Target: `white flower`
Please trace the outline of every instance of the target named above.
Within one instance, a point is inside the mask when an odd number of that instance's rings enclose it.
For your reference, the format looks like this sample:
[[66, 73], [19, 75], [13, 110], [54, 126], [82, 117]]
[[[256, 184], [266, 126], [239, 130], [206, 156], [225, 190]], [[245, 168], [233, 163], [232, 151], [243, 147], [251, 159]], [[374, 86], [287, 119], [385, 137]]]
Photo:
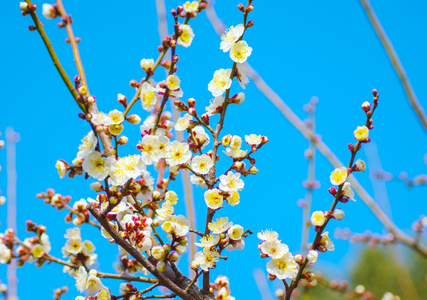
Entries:
[[274, 259], [279, 259], [289, 252], [289, 248], [286, 244], [282, 244], [279, 240], [275, 240], [267, 241], [261, 244], [261, 249], [260, 249], [263, 254], [265, 254]]
[[201, 174], [207, 174], [209, 171], [211, 167], [213, 167], [214, 164], [210, 156], [203, 154], [204, 155], [192, 157], [194, 158], [192, 159], [191, 164], [191, 168], [196, 172], [197, 172]]
[[219, 253], [215, 250], [210, 250], [206, 248], [204, 248], [203, 252], [197, 252], [195, 255], [195, 261], [199, 263], [201, 269], [205, 271], [207, 271], [215, 267], [217, 262], [219, 258]]
[[226, 250], [230, 251], [239, 250], [243, 250], [245, 245], [244, 241], [245, 240], [241, 239], [237, 241], [232, 241], [226, 246]]
[[76, 280], [76, 284], [77, 290], [81, 292], [82, 293], [86, 289], [86, 285], [88, 274], [83, 266], [80, 266], [78, 270], [76, 270], [75, 275]]
[[[179, 87], [180, 85], [180, 81], [177, 75], [169, 75], [167, 79], [165, 81], [159, 82], [156, 86], [157, 93], [160, 95], [164, 95], [166, 91], [166, 89], [161, 87], [160, 84], [161, 83], [165, 84], [168, 88], [169, 90], [169, 96], [172, 98], [179, 98], [183, 96], [183, 91]], [[169, 76], [175, 76], [173, 77], [169, 78], [171, 77]], [[178, 87], [178, 88], [175, 87], [179, 86]]]
[[67, 172], [67, 165], [61, 160], [57, 160], [55, 166], [61, 179], [65, 177]]
[[12, 255], [11, 251], [5, 244], [1, 243], [0, 244], [0, 264], [8, 264], [10, 261], [12, 257]]
[[188, 113], [183, 116], [183, 117], [178, 119], [174, 127], [176, 131], [183, 131], [187, 129], [190, 124], [190, 120], [191, 121], [193, 117], [189, 114]]
[[209, 208], [213, 209], [217, 209], [221, 207], [223, 203], [223, 196], [218, 193], [221, 191], [215, 188], [216, 189], [211, 189], [207, 190], [204, 194], [204, 198], [206, 203]]
[[210, 143], [210, 139], [208, 134], [207, 134], [202, 126], [196, 126], [193, 130], [193, 132], [194, 136], [197, 141], [199, 146], [203, 149]]
[[314, 263], [317, 262], [319, 254], [316, 250], [311, 250], [313, 249], [309, 250], [308, 254], [307, 255], [307, 259], [310, 263]]
[[156, 96], [157, 89], [152, 86], [149, 82], [144, 82], [141, 88], [141, 92], [139, 98], [141, 101], [143, 109], [147, 111], [151, 111], [154, 108], [157, 101], [157, 94]]
[[240, 203], [240, 196], [238, 191], [234, 190], [229, 192], [231, 194], [226, 199], [228, 203], [232, 206], [234, 206]]
[[343, 219], [343, 218], [345, 215], [344, 211], [343, 211], [340, 209], [335, 209], [333, 212], [332, 216], [337, 220], [339, 220]]
[[82, 165], [84, 171], [94, 178], [98, 179], [100, 181], [105, 179], [109, 174], [114, 172], [117, 163], [115, 159], [111, 157], [103, 158], [98, 151], [94, 151], [86, 157]]
[[234, 175], [232, 171], [228, 171], [227, 175], [222, 175], [219, 177], [220, 181], [219, 188], [223, 191], [229, 192], [234, 191], [238, 191], [244, 188], [244, 183], [242, 179], [240, 179], [240, 173], [235, 173]]
[[121, 186], [125, 184], [129, 179], [133, 178], [135, 179], [142, 174], [142, 171], [146, 168], [144, 163], [139, 155], [130, 156], [121, 158], [117, 161], [116, 169], [110, 176], [111, 184], [115, 186]]
[[154, 60], [152, 59], [145, 59], [145, 58], [141, 60], [140, 64], [142, 69], [147, 72], [148, 70], [152, 70], [154, 66]]
[[242, 35], [245, 29], [244, 28], [243, 24], [239, 24], [235, 27], [231, 26], [221, 37], [220, 49], [226, 52], [230, 49], [233, 45]]
[[248, 76], [249, 74], [249, 70], [248, 66], [244, 63], [243, 64], [237, 63], [236, 70], [236, 76], [239, 83], [242, 88], [245, 89], [245, 85], [249, 82]]
[[212, 94], [215, 97], [222, 95], [226, 90], [230, 88], [232, 81], [230, 77], [231, 71], [231, 69], [220, 69], [216, 71], [215, 71], [213, 79], [212, 79], [208, 85], [208, 89]]
[[251, 54], [252, 50], [252, 48], [248, 46], [247, 42], [243, 41], [239, 41], [236, 43], [232, 45], [230, 52], [230, 57], [234, 62], [239, 63], [244, 63]]
[[165, 81], [165, 83], [168, 89], [172, 91], [174, 91], [180, 88], [180, 85], [181, 81], [178, 76], [174, 75], [168, 75], [168, 76]]
[[211, 101], [210, 105], [207, 107], [205, 107], [206, 112], [207, 110], [207, 115], [210, 116], [220, 113], [222, 111], [222, 107], [224, 103], [225, 98], [221, 95], [216, 97], [215, 97], [213, 101]]
[[190, 176], [190, 179], [191, 183], [197, 186], [199, 186], [204, 189], [205, 187], [206, 189], [206, 184], [202, 177], [200, 177], [196, 175], [195, 176], [194, 174]]
[[325, 223], [326, 219], [324, 213], [321, 211], [316, 211], [312, 213], [311, 218], [311, 223], [315, 226], [321, 226]]
[[95, 298], [98, 300], [111, 300], [111, 297], [109, 289], [104, 286], [102, 286], [100, 291], [95, 295]]
[[189, 146], [186, 142], [173, 141], [173, 142], [168, 144], [166, 147], [166, 163], [171, 166], [187, 163], [190, 159], [192, 155], [190, 149], [189, 151]]
[[82, 144], [78, 147], [80, 149], [79, 150], [77, 154], [77, 158], [84, 158], [88, 155], [94, 151], [97, 145], [98, 141], [97, 137], [95, 136], [93, 131], [92, 130], [81, 140]]
[[347, 168], [345, 167], [339, 167], [341, 168], [337, 168], [331, 173], [330, 178], [330, 180], [332, 185], [338, 185], [336, 186], [343, 184], [346, 180], [348, 175]]
[[42, 14], [45, 18], [49, 20], [55, 18], [57, 16], [56, 11], [54, 6], [50, 4], [46, 4], [45, 2], [42, 7]]
[[101, 290], [103, 286], [100, 279], [97, 277], [97, 273], [96, 270], [91, 270], [89, 273], [89, 277], [87, 278], [86, 285], [86, 289], [89, 294], [94, 294]]
[[232, 222], [229, 222], [227, 217], [222, 217], [213, 222], [208, 224], [208, 228], [212, 231], [213, 234], [218, 234], [218, 235], [227, 231], [233, 224]]
[[230, 149], [235, 150], [239, 150], [241, 147], [242, 141], [241, 137], [234, 135], [231, 139], [230, 143], [229, 145]]
[[190, 1], [188, 1], [184, 3], [183, 6], [184, 11], [188, 13], [197, 12], [199, 4], [198, 1], [192, 1], [190, 4]]
[[358, 161], [357, 159], [355, 163], [354, 167], [355, 165], [355, 170], [360, 172], [364, 172], [366, 168], [366, 165], [364, 161], [360, 159], [358, 159]]
[[230, 148], [227, 148], [226, 151], [223, 151], [226, 155], [235, 159], [241, 158], [246, 156], [247, 151], [242, 150], [238, 149], [239, 150], [234, 150]]
[[266, 242], [270, 241], [277, 240], [279, 236], [277, 232], [270, 230], [267, 230], [257, 233], [257, 237], [263, 241]]
[[328, 232], [326, 232], [321, 235], [321, 237], [320, 244], [324, 246], [328, 251], [334, 251], [334, 245], [330, 238], [329, 239]]
[[342, 194], [346, 197], [354, 201], [355, 201], [354, 196], [355, 195], [353, 190], [351, 188], [351, 184], [349, 182], [345, 182], [342, 189]]
[[174, 207], [169, 202], [165, 202], [162, 204], [162, 208], [157, 209], [156, 211], [157, 217], [158, 215], [157, 221], [158, 219], [159, 223], [163, 223], [168, 217], [174, 214]]
[[237, 224], [230, 227], [227, 232], [228, 237], [232, 240], [234, 240], [236, 241], [241, 239], [244, 232], [243, 227], [240, 225]]
[[178, 38], [177, 43], [181, 46], [185, 47], [189, 47], [190, 46], [195, 35], [194, 34], [192, 29], [189, 25], [185, 24], [181, 24], [178, 29], [183, 31], [181, 35]]
[[295, 261], [291, 253], [287, 252], [284, 256], [278, 259], [274, 259], [267, 263], [267, 269], [268, 273], [276, 276], [277, 278], [282, 280], [288, 278], [292, 279], [295, 278], [298, 272], [298, 265]]
[[262, 136], [260, 135], [251, 134], [248, 136], [249, 135], [245, 135], [245, 139], [246, 143], [252, 146], [256, 146], [260, 144], [262, 141]]
[[4, 196], [0, 196], [0, 206], [5, 204], [6, 202], [6, 197]]
[[114, 125], [115, 124], [120, 124], [124, 121], [124, 117], [123, 113], [117, 110], [111, 110], [108, 115], [111, 119]]
[[200, 243], [194, 243], [196, 246], [206, 248], [210, 248], [217, 245], [219, 243], [220, 239], [219, 235], [215, 235], [209, 234], [205, 236], [204, 236], [200, 239]]
[[177, 202], [178, 198], [177, 194], [173, 191], [169, 191], [165, 193], [165, 201], [166, 201], [172, 205], [175, 205]]
[[94, 113], [93, 112], [91, 121], [95, 126], [98, 125], [105, 125], [107, 126], [112, 124], [113, 123], [111, 118], [104, 113], [102, 112], [97, 112], [99, 113]]
[[141, 158], [143, 162], [147, 165], [150, 165], [154, 163], [152, 162], [158, 162], [162, 157], [163, 159], [163, 154], [160, 150], [160, 137], [156, 135], [145, 135], [142, 139], [141, 144], [140, 142], [141, 147], [139, 149], [141, 152]]
[[396, 296], [389, 292], [387, 292], [382, 296], [381, 300], [400, 300], [400, 297], [398, 296]]

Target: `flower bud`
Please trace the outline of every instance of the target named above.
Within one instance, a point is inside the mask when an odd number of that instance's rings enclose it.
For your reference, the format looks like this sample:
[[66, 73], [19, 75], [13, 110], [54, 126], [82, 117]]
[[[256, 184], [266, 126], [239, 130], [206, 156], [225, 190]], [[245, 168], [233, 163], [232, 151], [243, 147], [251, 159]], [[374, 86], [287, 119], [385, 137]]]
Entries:
[[309, 250], [308, 254], [307, 255], [307, 259], [310, 263], [314, 263], [317, 262], [319, 254], [317, 251], [313, 250]]
[[125, 136], [121, 136], [118, 140], [117, 143], [121, 145], [123, 145], [127, 144], [128, 140], [129, 139]]
[[303, 278], [307, 280], [308, 282], [312, 282], [315, 278], [315, 274], [312, 272], [310, 271], [308, 272], [304, 274], [303, 273]]
[[28, 4], [25, 2], [20, 2], [20, 9], [24, 11], [28, 9]]
[[363, 111], [368, 112], [370, 110], [371, 106], [371, 104], [367, 101], [365, 101], [362, 105], [361, 107]]
[[95, 98], [92, 96], [88, 96], [86, 100], [89, 105], [91, 105], [95, 103], [96, 103]]
[[178, 254], [182, 254], [186, 252], [187, 251], [187, 247], [183, 245], [179, 245], [175, 247], [175, 249]]
[[80, 95], [84, 95], [83, 96], [87, 94], [88, 90], [86, 86], [81, 86], [78, 88], [78, 92]]
[[165, 256], [165, 251], [163, 247], [161, 246], [156, 246], [151, 249], [151, 253], [154, 258], [158, 260], [162, 260]]
[[259, 170], [254, 166], [251, 166], [249, 169], [249, 174], [254, 175], [256, 175], [257, 174]]
[[208, 125], [209, 125], [209, 121], [210, 119], [209, 115], [205, 114], [204, 113], [201, 117], [201, 118], [203, 121], [204, 122]]
[[170, 252], [172, 248], [170, 244], [164, 244], [163, 247], [166, 253], [169, 253]]
[[222, 145], [225, 147], [226, 147], [230, 144], [232, 137], [229, 133], [228, 135], [224, 136], [221, 141]]
[[190, 107], [194, 107], [196, 103], [196, 100], [193, 98], [189, 98], [187, 102], [188, 102], [188, 106]]
[[90, 188], [95, 191], [98, 192], [104, 191], [104, 188], [102, 184], [100, 183], [102, 182], [94, 182], [90, 184]]
[[197, 112], [195, 108], [194, 107], [190, 107], [188, 111], [189, 114], [193, 116], [197, 116]]
[[153, 200], [158, 200], [160, 198], [161, 194], [159, 191], [154, 191], [153, 190], [152, 195]]
[[249, 28], [254, 26], [254, 22], [255, 21], [251, 20], [247, 23], [246, 27]]
[[135, 125], [139, 124], [141, 122], [141, 118], [136, 114], [133, 114], [127, 117], [126, 118], [127, 121], [132, 124]]
[[355, 163], [353, 167], [353, 171], [355, 171], [364, 172], [366, 168], [366, 165], [364, 161], [360, 159], [358, 159]]
[[195, 270], [193, 271], [198, 271], [199, 267], [199, 263], [197, 261], [193, 260], [190, 265], [191, 269]]
[[337, 220], [339, 220], [343, 219], [343, 218], [345, 215], [344, 211], [343, 211], [340, 209], [335, 209], [332, 214], [333, 218]]
[[168, 256], [168, 260], [171, 262], [175, 262], [179, 260], [180, 258], [179, 254], [175, 251], [171, 251]]
[[166, 265], [164, 261], [159, 261], [156, 266], [157, 270], [157, 271], [162, 272], [164, 272], [166, 269]]
[[276, 276], [271, 274], [268, 274], [268, 278], [271, 282], [272, 281], [276, 279]]
[[304, 257], [300, 254], [296, 254], [294, 257], [295, 262], [299, 264], [302, 264], [303, 260], [304, 262]]

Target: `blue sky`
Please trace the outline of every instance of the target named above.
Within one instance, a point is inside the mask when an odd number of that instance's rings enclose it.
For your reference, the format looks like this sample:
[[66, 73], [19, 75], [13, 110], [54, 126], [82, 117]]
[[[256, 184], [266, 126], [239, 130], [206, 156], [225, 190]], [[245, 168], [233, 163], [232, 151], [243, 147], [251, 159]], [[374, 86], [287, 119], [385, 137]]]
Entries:
[[[348, 143], [353, 142], [353, 130], [366, 121], [360, 107], [361, 103], [372, 98], [370, 91], [375, 87], [380, 95], [380, 105], [374, 116], [375, 129], [371, 133], [385, 170], [395, 174], [405, 171], [412, 177], [427, 171], [423, 159], [427, 142], [426, 135], [409, 104], [403, 89], [359, 2], [355, 1], [254, 1], [255, 8], [250, 17], [256, 23], [245, 35], [245, 39], [253, 49], [249, 62], [301, 119], [307, 118], [302, 106], [313, 96], [320, 97], [317, 112], [317, 131], [342, 161], [349, 162]], [[62, 222], [64, 216], [35, 198], [35, 194], [49, 187], [64, 195], [70, 194], [74, 200], [95, 196], [83, 178], [60, 180], [54, 167], [57, 159], [73, 160], [80, 141], [89, 130], [88, 126], [77, 117], [79, 110], [56, 71], [38, 34], [27, 30], [32, 18], [20, 16], [19, 2], [7, 1], [0, 12], [2, 44], [0, 65], [2, 70], [0, 87], [3, 92], [0, 113], [0, 132], [10, 125], [22, 136], [17, 148], [18, 194], [18, 233], [22, 239], [26, 237], [24, 222], [28, 219], [46, 225], [53, 244], [52, 254], [60, 257], [66, 229], [72, 226]], [[299, 251], [301, 228], [301, 209], [295, 204], [305, 193], [301, 183], [307, 176], [307, 162], [302, 155], [308, 144], [302, 136], [252, 84], [248, 83], [245, 103], [228, 109], [223, 132], [242, 136], [253, 133], [266, 135], [271, 141], [255, 154], [259, 175], [246, 178], [240, 204], [236, 207], [226, 207], [217, 214], [256, 232], [269, 228], [276, 229], [293, 254]], [[75, 34], [83, 40], [79, 46], [91, 93], [96, 96], [99, 109], [105, 112], [122, 107], [116, 101], [117, 93], [123, 93], [130, 99], [135, 91], [128, 85], [131, 79], [139, 80], [144, 74], [139, 65], [141, 58], [156, 58], [159, 41], [154, 1], [101, 2], [97, 1], [64, 1], [68, 13], [73, 16]], [[373, 1], [372, 5], [395, 48], [422, 105], [427, 108], [427, 33], [427, 4], [423, 1]], [[218, 48], [220, 40], [203, 14], [191, 22], [196, 36], [190, 48], [176, 50], [180, 57], [178, 74], [181, 79], [185, 99], [192, 97], [197, 100], [197, 108], [202, 110], [212, 98], [207, 86], [215, 70], [232, 66], [232, 60]], [[230, 253], [228, 261], [219, 263], [217, 274], [221, 273], [231, 278], [232, 295], [239, 299], [258, 294], [252, 274], [255, 268], [265, 270], [266, 260], [259, 258], [257, 247], [258, 241], [254, 235], [248, 239], [244, 252]], [[53, 289], [68, 284], [71, 290], [63, 299], [73, 299], [78, 295], [72, 279], [61, 271], [62, 267], [51, 264], [40, 269], [30, 264], [19, 270], [19, 296], [23, 299], [35, 294], [50, 297]], [[427, 214], [424, 187], [409, 189], [399, 182], [386, 184], [395, 222], [406, 232], [411, 233], [411, 223], [422, 214]], [[347, 215], [341, 222], [331, 222], [329, 229], [349, 227], [353, 232], [370, 231], [384, 233], [384, 229], [362, 201], [340, 205]], [[318, 267], [333, 276], [343, 277], [357, 254], [357, 248], [345, 241], [335, 240], [336, 251], [321, 255]], [[56, 21], [43, 20], [45, 29], [67, 73], [71, 78], [77, 74], [70, 46], [64, 42], [66, 31], [56, 27]], [[322, 187], [314, 193], [313, 210], [329, 210], [332, 199], [328, 193], [331, 165], [318, 154], [316, 176]], [[83, 239], [92, 239], [98, 249], [101, 271], [110, 271], [118, 249], [111, 246], [91, 228], [83, 228]], [[216, 1], [217, 13], [227, 26], [241, 24], [242, 16], [236, 8], [238, 1]], [[135, 145], [139, 139], [139, 126], [127, 125], [124, 131], [130, 141], [124, 152], [137, 153]], [[199, 226], [203, 226], [206, 209], [201, 188], [195, 190]], [[0, 150], [0, 190], [6, 192], [5, 151]], [[356, 175], [372, 195], [373, 189], [367, 172]], [[0, 208], [1, 232], [6, 229], [6, 206]], [[136, 104], [134, 112], [144, 118], [147, 114]], [[182, 2], [166, 1], [167, 11]], [[5, 266], [0, 266], [0, 280], [5, 281]], [[242, 92], [240, 85], [234, 84], [231, 93]], [[163, 80], [164, 72], [158, 71], [154, 79]], [[220, 166], [227, 169], [229, 161], [224, 157]], [[114, 292], [118, 292], [113, 282], [105, 281]], [[174, 182], [173, 188], [180, 192], [180, 182]], [[360, 159], [371, 154], [361, 151]]]

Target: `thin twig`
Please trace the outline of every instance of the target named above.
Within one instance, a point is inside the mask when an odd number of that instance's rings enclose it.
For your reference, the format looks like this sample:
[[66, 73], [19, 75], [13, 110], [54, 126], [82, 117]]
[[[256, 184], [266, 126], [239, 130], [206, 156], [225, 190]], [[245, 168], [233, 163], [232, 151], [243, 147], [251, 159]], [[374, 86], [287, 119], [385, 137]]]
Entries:
[[423, 108], [419, 102], [417, 97], [404, 68], [393, 46], [380, 22], [375, 13], [371, 5], [369, 0], [360, 0], [361, 3], [366, 13], [386, 52], [403, 86], [410, 103], [425, 130], [427, 131], [427, 118], [425, 112]]

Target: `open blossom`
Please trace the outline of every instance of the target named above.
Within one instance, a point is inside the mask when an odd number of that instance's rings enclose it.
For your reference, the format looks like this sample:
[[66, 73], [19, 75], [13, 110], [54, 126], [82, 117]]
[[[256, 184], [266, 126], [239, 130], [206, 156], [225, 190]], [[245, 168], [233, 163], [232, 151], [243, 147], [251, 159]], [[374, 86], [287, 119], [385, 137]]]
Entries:
[[224, 103], [225, 99], [222, 95], [215, 97], [213, 101], [211, 101], [210, 105], [206, 107], [205, 108], [206, 111], [208, 116], [212, 116], [212, 115], [220, 113], [222, 111], [222, 107]]
[[184, 11], [188, 13], [197, 12], [199, 4], [198, 1], [192, 1], [190, 4], [190, 1], [186, 1], [183, 5], [183, 7]]
[[187, 129], [190, 124], [190, 120], [191, 121], [193, 117], [189, 114], [187, 113], [182, 117], [178, 119], [174, 127], [176, 131], [183, 131]]
[[242, 88], [245, 89], [245, 85], [249, 82], [248, 76], [249, 74], [249, 70], [246, 64], [244, 62], [243, 64], [237, 63], [236, 70], [236, 76], [237, 80]]
[[351, 184], [349, 182], [345, 182], [343, 186], [342, 191], [343, 196], [344, 196], [354, 201], [355, 201], [354, 196], [355, 195], [353, 190], [351, 188]]
[[228, 192], [231, 194], [226, 199], [228, 203], [232, 206], [234, 206], [240, 203], [240, 196], [238, 191], [236, 190], [235, 190]]
[[249, 135], [245, 135], [245, 140], [248, 145], [255, 146], [259, 145], [262, 141], [262, 136], [260, 135], [251, 134], [248, 136]]
[[186, 142], [172, 141], [174, 142], [168, 144], [166, 147], [166, 160], [167, 164], [171, 166], [175, 166], [181, 164], [187, 163], [190, 159], [192, 155], [190, 149], [189, 151], [189, 146]]
[[279, 236], [278, 233], [272, 230], [267, 230], [257, 233], [257, 237], [263, 241], [265, 242], [277, 240]]
[[326, 219], [324, 213], [321, 211], [316, 211], [312, 213], [311, 219], [311, 223], [315, 226], [321, 226], [325, 223]]
[[103, 125], [107, 126], [113, 124], [113, 122], [111, 118], [104, 113], [103, 112], [99, 112], [97, 113], [92, 113], [92, 117], [91, 121], [95, 126], [98, 125]]
[[192, 157], [194, 158], [192, 159], [191, 163], [191, 167], [194, 171], [199, 173], [202, 174], [206, 174], [208, 173], [210, 169], [214, 164], [210, 156], [203, 154], [204, 155]]
[[111, 110], [108, 115], [111, 119], [114, 125], [115, 124], [120, 124], [124, 121], [124, 117], [123, 113], [117, 110]]
[[90, 270], [89, 275], [86, 282], [86, 286], [85, 288], [89, 295], [90, 294], [94, 294], [101, 290], [103, 288], [103, 284], [102, 284], [100, 279], [97, 277], [97, 273], [96, 270]]
[[162, 207], [156, 210], [157, 218], [160, 224], [164, 222], [168, 217], [174, 214], [174, 208], [170, 202], [164, 202], [162, 205]]
[[101, 181], [105, 179], [109, 174], [114, 172], [117, 163], [115, 159], [111, 157], [104, 158], [98, 151], [94, 151], [86, 157], [82, 164], [83, 170], [89, 174], [92, 177]]
[[147, 111], [151, 111], [154, 108], [157, 101], [157, 96], [156, 92], [157, 92], [156, 88], [152, 86], [149, 82], [144, 82], [141, 88], [141, 92], [139, 98], [141, 101], [143, 109]]
[[328, 235], [330, 233], [326, 232], [321, 235], [320, 244], [325, 247], [328, 251], [334, 251], [334, 245], [332, 241], [331, 240]]
[[219, 253], [215, 250], [209, 250], [208, 248], [204, 248], [203, 252], [197, 252], [195, 255], [195, 261], [199, 263], [200, 267], [203, 271], [207, 271], [210, 269], [215, 268], [216, 264], [216, 263], [219, 259]]
[[138, 148], [141, 152], [141, 158], [143, 162], [147, 165], [150, 165], [154, 163], [152, 162], [158, 162], [162, 157], [163, 159], [164, 155], [160, 148], [161, 144], [162, 141], [166, 142], [167, 138], [165, 137], [160, 137], [156, 135], [145, 135], [142, 139], [141, 143], [138, 144]]
[[80, 266], [78, 270], [76, 270], [75, 276], [76, 280], [76, 284], [77, 290], [81, 292], [82, 293], [86, 289], [86, 285], [88, 274], [84, 267], [82, 266]]
[[212, 94], [215, 97], [222, 95], [227, 89], [229, 89], [232, 83], [232, 79], [230, 78], [231, 70], [231, 69], [220, 69], [214, 72], [214, 76], [213, 78], [208, 85], [208, 89]]
[[242, 141], [241, 137], [234, 135], [231, 139], [229, 146], [232, 150], [239, 150], [241, 147]]
[[366, 165], [364, 161], [360, 159], [356, 160], [356, 161], [354, 165], [354, 169], [355, 171], [364, 172], [366, 168]]
[[213, 234], [218, 234], [218, 235], [227, 231], [233, 224], [232, 222], [229, 222], [227, 217], [221, 217], [215, 221], [208, 224], [208, 228], [212, 231]]
[[177, 236], [183, 236], [187, 235], [190, 229], [189, 222], [183, 215], [177, 215], [179, 216], [174, 215], [170, 215], [163, 224], [162, 228], [166, 233], [170, 233], [166, 227], [173, 227], [173, 231], [176, 235]]
[[189, 47], [190, 46], [195, 35], [190, 25], [186, 24], [182, 24], [179, 26], [179, 30], [182, 30], [182, 34], [178, 37], [177, 43], [181, 46], [185, 47]]
[[232, 240], [239, 240], [241, 239], [244, 232], [243, 227], [240, 225], [237, 224], [230, 227], [227, 232], [228, 237]]
[[171, 204], [172, 205], [173, 205], [177, 204], [178, 197], [176, 193], [173, 191], [169, 191], [165, 193], [165, 201]]
[[346, 181], [347, 177], [347, 168], [345, 167], [339, 167], [341, 168], [337, 168], [331, 173], [330, 178], [330, 180], [332, 185], [337, 185], [337, 186], [342, 184]]
[[142, 69], [147, 72], [148, 70], [152, 70], [154, 66], [154, 60], [152, 59], [145, 59], [145, 58], [141, 60], [140, 64]]
[[146, 167], [139, 155], [130, 156], [121, 158], [117, 161], [116, 168], [114, 172], [110, 174], [111, 184], [115, 186], [121, 186], [125, 184], [131, 178], [135, 179], [142, 174], [142, 172]]
[[200, 186], [202, 188], [206, 188], [206, 184], [202, 177], [200, 177], [196, 175], [194, 175], [194, 174], [190, 176], [190, 179], [191, 183], [197, 186]]
[[222, 153], [224, 153], [228, 156], [233, 158], [234, 159], [242, 158], [246, 156], [247, 152], [246, 150], [239, 150], [241, 149], [234, 150], [230, 148], [228, 148]]
[[221, 175], [219, 178], [221, 182], [220, 181], [219, 187], [220, 189], [227, 192], [232, 191], [238, 191], [244, 188], [244, 183], [242, 179], [240, 179], [240, 173], [235, 173], [234, 175], [232, 171], [228, 171], [227, 175]]
[[239, 24], [235, 27], [231, 26], [221, 37], [220, 49], [224, 51], [225, 52], [229, 51], [230, 49], [234, 44], [242, 35], [245, 29], [244, 28], [243, 24]]
[[262, 253], [274, 259], [279, 259], [289, 252], [289, 248], [286, 244], [282, 244], [279, 240], [275, 240], [267, 241], [261, 244], [260, 249]]
[[206, 203], [209, 208], [213, 209], [217, 209], [221, 207], [223, 203], [223, 197], [219, 192], [221, 191], [219, 190], [215, 188], [216, 189], [211, 189], [207, 190], [204, 194], [204, 198]]
[[365, 126], [358, 126], [354, 132], [354, 136], [358, 141], [362, 141], [362, 142], [367, 140], [369, 135], [369, 129]]
[[92, 152], [94, 151], [97, 145], [98, 141], [97, 137], [95, 136], [93, 131], [92, 130], [81, 140], [82, 144], [78, 146], [79, 150], [77, 154], [77, 158], [84, 158]]
[[233, 45], [230, 50], [230, 57], [234, 62], [239, 63], [244, 63], [251, 54], [252, 50], [252, 48], [248, 46], [247, 42], [245, 41], [238, 41], [237, 43], [233, 44]]
[[0, 244], [0, 264], [8, 264], [11, 260], [12, 256], [12, 252], [11, 251], [5, 244], [1, 243]]
[[210, 248], [217, 245], [219, 243], [220, 239], [219, 235], [215, 235], [209, 234], [204, 236], [200, 239], [200, 243], [195, 243], [195, 245], [201, 247], [206, 248]]
[[202, 126], [197, 126], [193, 129], [193, 133], [196, 140], [200, 148], [203, 149], [210, 143], [210, 138], [208, 134], [207, 134]]
[[163, 81], [158, 83], [156, 87], [158, 95], [164, 95], [166, 91], [166, 89], [160, 86], [161, 83], [165, 84], [169, 91], [169, 96], [172, 98], [179, 98], [183, 96], [183, 92], [181, 88], [180, 87], [180, 82], [181, 82], [178, 76], [174, 75], [170, 75]]
[[267, 269], [268, 273], [276, 276], [277, 278], [282, 280], [288, 278], [292, 279], [295, 278], [298, 272], [298, 265], [295, 261], [291, 253], [289, 252], [288, 252], [280, 258], [278, 259], [274, 259], [267, 263]]

